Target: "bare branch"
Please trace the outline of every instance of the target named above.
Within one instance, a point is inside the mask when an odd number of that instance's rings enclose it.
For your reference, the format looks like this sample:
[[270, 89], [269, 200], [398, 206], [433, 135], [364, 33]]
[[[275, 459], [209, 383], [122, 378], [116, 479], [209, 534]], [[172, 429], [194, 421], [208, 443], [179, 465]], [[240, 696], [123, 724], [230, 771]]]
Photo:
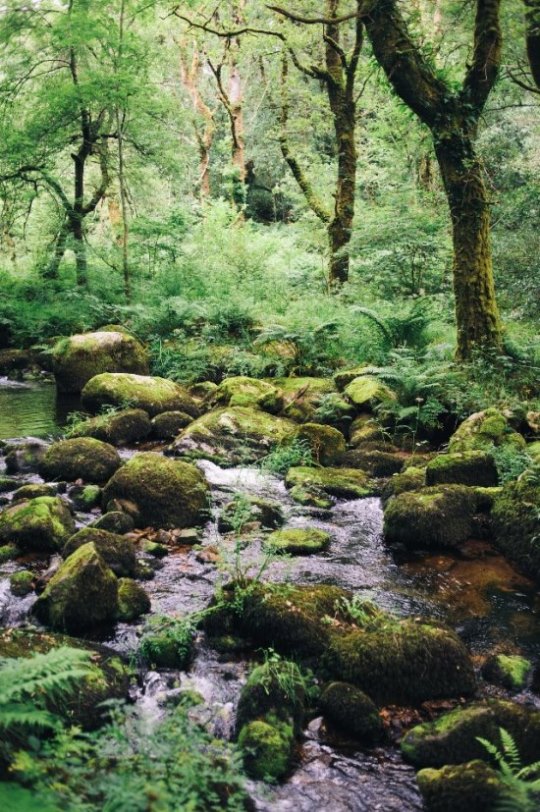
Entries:
[[279, 6], [267, 5], [267, 8], [293, 21], [305, 24], [313, 24], [332, 25], [339, 24], [358, 17], [360, 13], [360, 10], [338, 17], [333, 17], [329, 18], [323, 17], [306, 17], [294, 12], [289, 11]]

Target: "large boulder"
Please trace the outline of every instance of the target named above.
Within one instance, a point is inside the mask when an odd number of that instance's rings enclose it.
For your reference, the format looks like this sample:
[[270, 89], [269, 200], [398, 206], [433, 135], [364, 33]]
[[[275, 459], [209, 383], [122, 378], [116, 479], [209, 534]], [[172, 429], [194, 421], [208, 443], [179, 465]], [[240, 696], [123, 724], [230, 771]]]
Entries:
[[492, 525], [496, 544], [500, 551], [511, 560], [527, 575], [540, 582], [540, 486], [525, 479], [505, 484], [500, 493], [495, 497], [491, 515]]
[[298, 428], [289, 420], [271, 415], [259, 409], [237, 406], [214, 410], [196, 420], [183, 430], [170, 449], [174, 455], [199, 458], [204, 457], [225, 465], [249, 464], [257, 461], [269, 453], [273, 447], [293, 439]]
[[132, 579], [123, 577], [118, 580], [118, 601], [117, 618], [125, 622], [130, 622], [149, 612], [151, 607], [151, 602], [148, 595], [141, 585]]
[[344, 499], [358, 499], [373, 495], [374, 490], [367, 474], [361, 470], [345, 468], [326, 468], [294, 467], [289, 469], [285, 479], [286, 486], [291, 489], [291, 495], [295, 498], [303, 493], [322, 494], [332, 497]]
[[383, 735], [383, 726], [381, 717], [374, 703], [363, 691], [348, 683], [336, 681], [327, 685], [321, 694], [320, 703], [325, 719], [344, 732], [369, 744], [381, 739]]
[[76, 335], [61, 340], [53, 347], [53, 368], [58, 388], [62, 392], [79, 393], [90, 379], [102, 373], [133, 373], [144, 375], [148, 374], [148, 357], [144, 348], [133, 336], [122, 330], [106, 330]]
[[30, 438], [21, 442], [13, 443], [9, 443], [6, 447], [4, 452], [6, 473], [10, 474], [29, 473], [33, 473], [37, 471], [40, 463], [47, 452], [49, 445], [42, 440], [35, 438]]
[[207, 513], [209, 488], [201, 472], [191, 464], [168, 458], [154, 452], [144, 452], [133, 456], [124, 466], [117, 471], [105, 487], [103, 497], [105, 506], [112, 500], [126, 500], [136, 505], [136, 523], [140, 528], [150, 525], [162, 528], [184, 528], [203, 523]]
[[151, 422], [151, 435], [152, 439], [171, 441], [187, 426], [193, 421], [193, 417], [184, 412], [178, 411], [167, 411], [155, 416]]
[[100, 415], [78, 424], [69, 433], [69, 437], [90, 437], [117, 446], [124, 445], [142, 440], [150, 434], [152, 427], [148, 414], [143, 409], [126, 409], [115, 413]]
[[92, 543], [107, 565], [119, 577], [133, 577], [137, 571], [137, 561], [134, 542], [124, 536], [93, 527], [87, 527], [78, 531], [68, 540], [63, 549], [63, 555], [66, 559], [85, 544]]
[[121, 465], [121, 460], [115, 448], [108, 444], [90, 437], [82, 437], [59, 441], [52, 444], [40, 464], [39, 469], [40, 475], [45, 479], [67, 480], [71, 481], [82, 479], [87, 482], [98, 484], [104, 484]]
[[106, 564], [93, 543], [87, 543], [77, 550], [63, 562], [33, 606], [33, 612], [44, 625], [63, 631], [79, 632], [115, 620], [118, 609], [118, 580], [111, 570]]
[[464, 542], [471, 536], [473, 529], [473, 519], [476, 512], [477, 502], [474, 490], [461, 485], [445, 485], [416, 491], [402, 492], [389, 499], [385, 506], [384, 517], [384, 529], [386, 540], [391, 544], [400, 544], [411, 549], [426, 549], [454, 547]]
[[305, 442], [309, 445], [314, 460], [319, 464], [325, 466], [330, 466], [338, 464], [343, 457], [346, 451], [345, 439], [342, 433], [338, 430], [330, 426], [316, 423], [304, 423], [298, 430], [298, 439]]
[[6, 508], [0, 513], [0, 542], [14, 544], [22, 551], [40, 551], [53, 552], [59, 550], [73, 533], [75, 529], [75, 524], [72, 516], [66, 504], [58, 497], [45, 496], [26, 501], [21, 501]]
[[475, 760], [459, 765], [447, 765], [438, 770], [431, 768], [422, 769], [417, 775], [418, 786], [423, 797], [425, 812], [453, 812], [468, 809], [472, 812], [493, 812], [503, 808], [502, 804], [506, 800], [509, 804], [507, 808], [521, 808], [510, 804], [511, 798], [508, 787], [503, 781], [499, 772], [482, 760]]
[[353, 379], [345, 388], [345, 393], [356, 408], [366, 411], [371, 411], [378, 404], [385, 402], [396, 400], [396, 394], [380, 380], [371, 376], [365, 375]]
[[328, 396], [335, 393], [335, 388], [332, 381], [326, 378], [304, 377], [288, 377], [273, 379], [269, 381], [283, 392], [284, 398], [283, 416], [300, 423], [313, 421], [317, 419], [317, 412]]
[[152, 417], [163, 412], [174, 410], [184, 412], [194, 417], [200, 412], [197, 404], [184, 387], [164, 378], [124, 373], [103, 373], [91, 378], [82, 390], [82, 402], [84, 407], [95, 413], [103, 407], [108, 405], [122, 408], [130, 407], [144, 410]]
[[473, 450], [439, 455], [430, 461], [426, 468], [426, 484], [429, 486], [443, 484], [458, 484], [470, 486], [492, 487], [498, 485], [498, 474], [493, 456], [487, 452]]
[[288, 528], [273, 532], [267, 539], [268, 548], [276, 552], [287, 553], [293, 555], [307, 555], [320, 552], [324, 550], [329, 546], [330, 540], [330, 535], [323, 531], [312, 528]]
[[491, 408], [475, 413], [462, 422], [449, 441], [449, 451], [453, 453], [475, 450], [489, 452], [493, 446], [497, 447], [506, 445], [519, 449], [524, 449], [526, 444], [523, 436], [511, 428], [506, 417], [498, 409]]
[[274, 385], [266, 381], [242, 376], [224, 379], [209, 399], [209, 403], [212, 407], [221, 406], [241, 406], [257, 408], [276, 414], [280, 412], [284, 404], [283, 393]]

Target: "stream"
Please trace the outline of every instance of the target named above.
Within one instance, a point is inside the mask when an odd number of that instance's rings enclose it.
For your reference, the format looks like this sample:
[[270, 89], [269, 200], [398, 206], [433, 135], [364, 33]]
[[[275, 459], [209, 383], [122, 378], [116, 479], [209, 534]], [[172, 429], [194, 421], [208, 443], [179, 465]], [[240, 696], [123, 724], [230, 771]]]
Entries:
[[[153, 613], [181, 615], [205, 608], [219, 579], [228, 580], [236, 568], [254, 575], [265, 555], [256, 534], [239, 553], [231, 539], [220, 534], [216, 523], [220, 508], [238, 492], [279, 501], [286, 518], [286, 527], [317, 527], [329, 533], [332, 541], [327, 551], [313, 556], [271, 559], [264, 573], [264, 579], [302, 584], [334, 584], [373, 600], [380, 606], [404, 616], [426, 615], [443, 620], [458, 631], [474, 655], [486, 652], [499, 642], [510, 641], [529, 656], [540, 656], [539, 614], [540, 604], [533, 584], [513, 570], [486, 542], [472, 541], [461, 554], [442, 553], [397, 559], [383, 544], [381, 500], [374, 498], [338, 502], [327, 512], [297, 505], [289, 497], [282, 479], [254, 468], [221, 468], [207, 460], [198, 462], [212, 488], [214, 518], [205, 526], [200, 549], [179, 546], [161, 561], [154, 579], [143, 584], [151, 599]], [[257, 809], [263, 812], [313, 812], [412, 812], [423, 808], [412, 768], [403, 762], [397, 748], [389, 746], [361, 750], [355, 742], [335, 738], [319, 717], [308, 724], [299, 747], [296, 770], [282, 786], [272, 787], [252, 782], [248, 784]], [[234, 729], [234, 708], [251, 663], [239, 656], [218, 654], [208, 646], [201, 634], [194, 663], [188, 674], [169, 671], [142, 674], [136, 700], [147, 714], [158, 718], [171, 693], [190, 688], [202, 694], [206, 703], [188, 711], [217, 736], [230, 738]], [[24, 387], [0, 383], [0, 438], [28, 435], [46, 437], [59, 433], [66, 413], [57, 405], [53, 386], [34, 384]], [[8, 577], [21, 564], [12, 562], [0, 565], [0, 624], [25, 625], [35, 595], [17, 599], [10, 593]], [[139, 624], [120, 623], [96, 639], [127, 655], [135, 649]], [[225, 568], [217, 569], [211, 552], [217, 547], [227, 550]], [[32, 559], [30, 566], [42, 569], [55, 562], [46, 557]], [[81, 526], [95, 518], [94, 514], [76, 514]], [[41, 480], [31, 475], [18, 477], [20, 483]]]

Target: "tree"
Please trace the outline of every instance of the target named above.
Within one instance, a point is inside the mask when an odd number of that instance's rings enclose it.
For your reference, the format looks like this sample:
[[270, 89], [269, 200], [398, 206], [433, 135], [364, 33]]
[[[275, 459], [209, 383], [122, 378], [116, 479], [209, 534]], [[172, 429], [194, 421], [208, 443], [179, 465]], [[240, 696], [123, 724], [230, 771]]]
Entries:
[[495, 295], [490, 237], [490, 204], [481, 162], [474, 148], [480, 117], [496, 80], [501, 60], [500, 0], [477, 0], [472, 59], [466, 69], [464, 79], [457, 91], [436, 71], [413, 38], [396, 0], [375, 0], [364, 20], [376, 56], [394, 90], [430, 130], [451, 214], [454, 252], [454, 285], [457, 331], [457, 359], [468, 360], [476, 350], [500, 349], [501, 345], [501, 326]]
[[527, 55], [532, 77], [535, 83], [536, 88], [540, 90], [540, 0], [524, 0], [526, 8], [526, 41]]

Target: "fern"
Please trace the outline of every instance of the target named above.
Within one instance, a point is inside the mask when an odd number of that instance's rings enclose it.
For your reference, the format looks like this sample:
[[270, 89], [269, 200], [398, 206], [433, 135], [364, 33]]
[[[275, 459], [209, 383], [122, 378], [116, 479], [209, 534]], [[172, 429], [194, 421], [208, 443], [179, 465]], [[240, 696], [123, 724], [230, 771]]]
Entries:
[[497, 764], [501, 780], [505, 785], [505, 791], [496, 805], [497, 812], [538, 812], [540, 796], [540, 761], [523, 766], [517, 745], [512, 735], [505, 728], [498, 728], [501, 742], [501, 750], [492, 742], [481, 737], [476, 737], [478, 741]]

